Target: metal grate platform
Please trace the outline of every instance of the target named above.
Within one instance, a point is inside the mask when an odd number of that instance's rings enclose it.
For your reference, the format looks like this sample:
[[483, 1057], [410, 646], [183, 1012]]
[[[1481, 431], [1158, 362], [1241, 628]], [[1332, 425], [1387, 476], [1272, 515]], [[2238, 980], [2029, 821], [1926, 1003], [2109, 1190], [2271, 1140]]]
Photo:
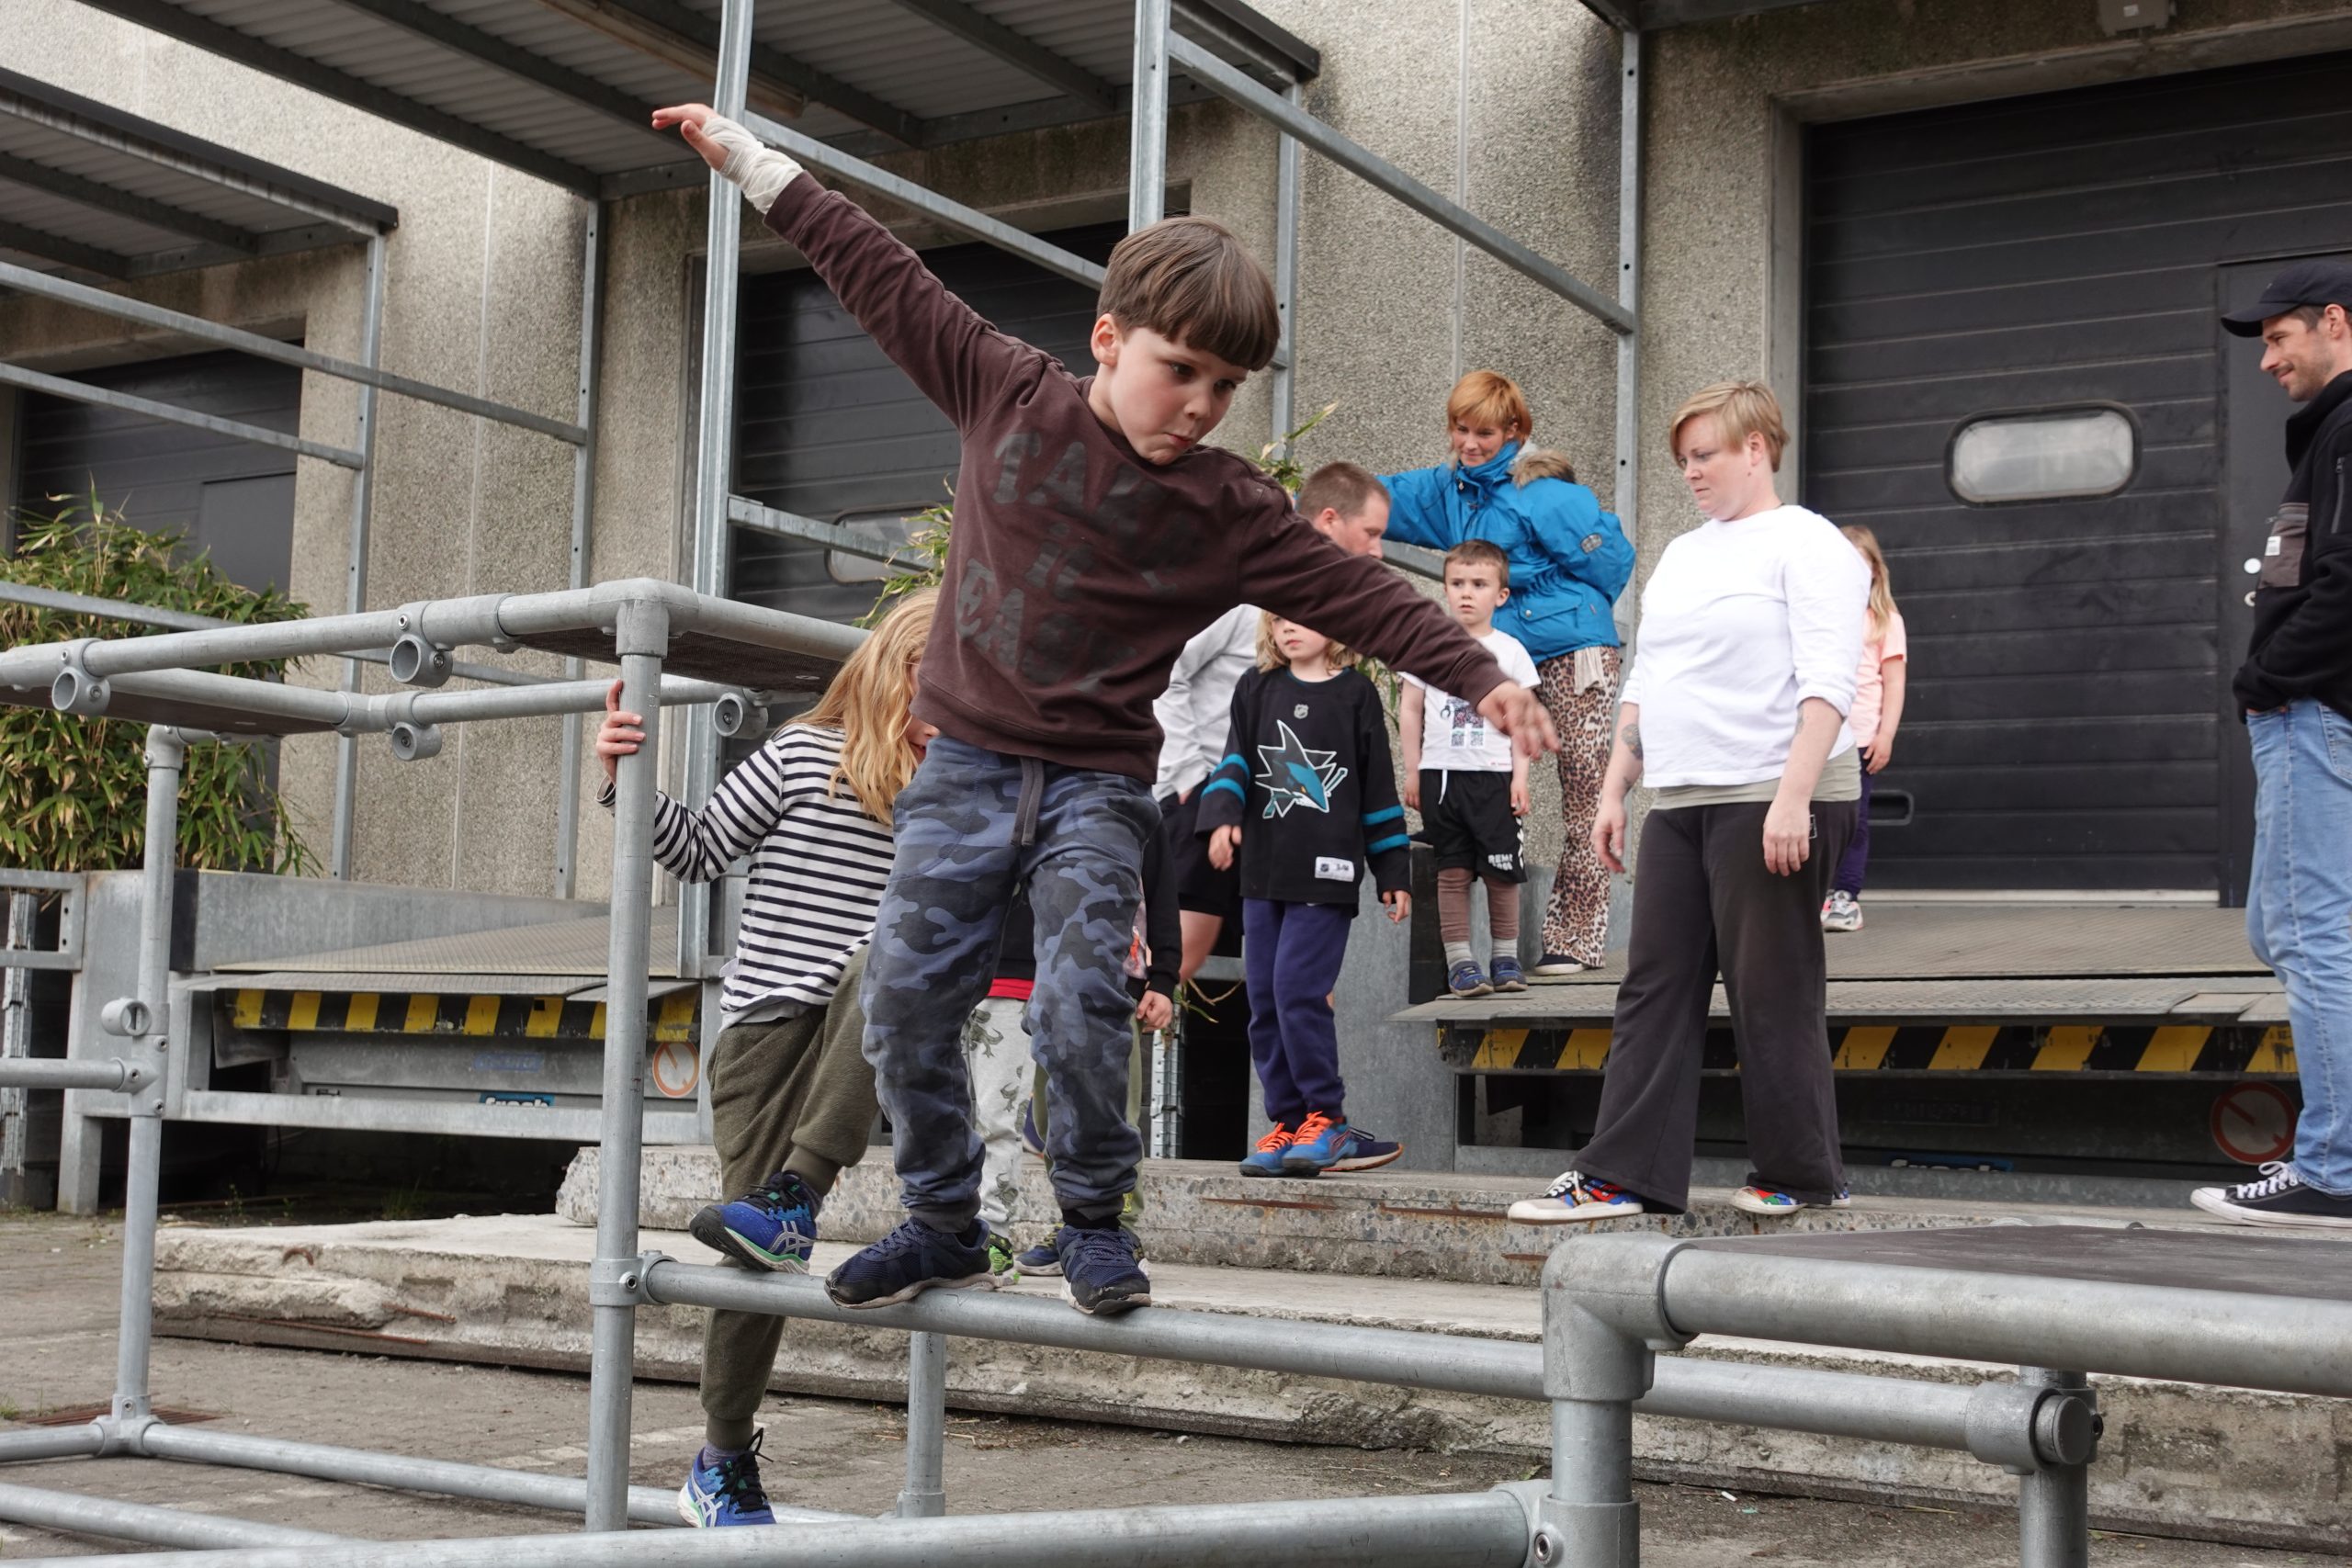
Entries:
[[[276, 956], [219, 965], [219, 973], [334, 976], [342, 981], [401, 975], [434, 976], [453, 985], [479, 977], [546, 976], [604, 978], [608, 964], [610, 918], [601, 916], [291, 956]], [[678, 972], [675, 921], [655, 920], [649, 933], [649, 974], [673, 976]], [[326, 988], [323, 979], [311, 988]]]

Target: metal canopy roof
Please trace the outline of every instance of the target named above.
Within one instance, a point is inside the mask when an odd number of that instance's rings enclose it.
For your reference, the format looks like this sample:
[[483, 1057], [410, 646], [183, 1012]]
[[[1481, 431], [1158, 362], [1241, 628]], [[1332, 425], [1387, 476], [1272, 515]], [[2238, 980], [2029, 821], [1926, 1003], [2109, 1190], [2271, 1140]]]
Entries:
[[0, 70], [0, 259], [41, 270], [69, 270], [112, 280], [365, 240], [397, 225], [396, 209], [171, 130], [9, 71]]
[[1818, 3], [1818, 0], [1584, 0], [1586, 6], [1612, 27], [1630, 31], [1651, 31], [1752, 15]]
[[[594, 197], [702, 181], [707, 173], [678, 137], [650, 128], [651, 107], [707, 97], [715, 71], [722, 0], [90, 0], [102, 9]], [[764, 0], [755, 10], [748, 107], [808, 135], [862, 156], [1125, 113], [1132, 65], [1133, 0]], [[1316, 51], [1236, 0], [1184, 0], [1177, 14], [1179, 30], [1268, 83], [1304, 79], [1320, 68]]]

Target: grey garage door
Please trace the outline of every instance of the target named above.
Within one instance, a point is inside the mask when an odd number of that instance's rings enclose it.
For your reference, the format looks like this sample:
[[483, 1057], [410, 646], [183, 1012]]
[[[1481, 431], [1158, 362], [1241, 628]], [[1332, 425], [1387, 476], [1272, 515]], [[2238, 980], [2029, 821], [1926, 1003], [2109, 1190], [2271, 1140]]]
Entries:
[[[153, 532], [183, 534], [231, 579], [248, 588], [285, 587], [288, 580], [295, 490], [294, 457], [280, 450], [140, 415], [39, 394], [27, 394], [21, 401], [16, 504], [37, 513], [48, 510], [51, 496], [97, 497], [136, 526]], [[232, 353], [215, 353], [74, 372], [74, 379], [289, 434], [299, 428], [301, 371]]]
[[[1912, 643], [1911, 702], [1875, 820], [1871, 885], [1883, 887], [2194, 889], [2241, 897], [2246, 810], [2243, 732], [2227, 705], [2227, 676], [2245, 649], [2242, 559], [2256, 548], [2278, 479], [2276, 430], [2289, 405], [2226, 372], [2253, 349], [2217, 332], [2216, 307], [2281, 258], [2352, 250], [2352, 56], [2334, 55], [1818, 128], [1809, 137], [1804, 499], [1837, 521], [1869, 524], [1887, 547]], [[2224, 439], [2233, 425], [2262, 433], [2252, 444]]]
[[[743, 278], [740, 318], [736, 492], [773, 507], [819, 520], [896, 519], [943, 501], [958, 462], [958, 441], [953, 427], [861, 330], [812, 272], [800, 270]], [[1095, 293], [993, 247], [972, 243], [924, 251], [924, 261], [947, 286], [1002, 331], [1047, 349], [1082, 375], [1092, 369], [1086, 342], [1094, 318]], [[739, 527], [733, 536], [733, 596], [775, 608], [832, 619], [850, 619], [871, 607], [876, 590], [871, 581], [858, 581], [860, 565], [811, 544]], [[1046, 235], [1054, 243], [1101, 263], [1125, 228], [1109, 224]]]

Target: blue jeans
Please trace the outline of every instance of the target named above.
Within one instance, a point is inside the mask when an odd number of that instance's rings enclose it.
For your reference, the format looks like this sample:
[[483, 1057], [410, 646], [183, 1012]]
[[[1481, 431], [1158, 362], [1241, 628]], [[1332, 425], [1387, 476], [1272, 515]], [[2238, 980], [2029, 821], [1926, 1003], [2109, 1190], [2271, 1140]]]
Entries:
[[876, 1095], [890, 1122], [903, 1204], [915, 1217], [944, 1230], [962, 1231], [979, 1213], [983, 1156], [962, 1040], [966, 1021], [993, 980], [1005, 915], [1017, 886], [1025, 886], [1034, 916], [1036, 976], [1026, 1015], [1032, 1053], [1047, 1077], [1050, 1177], [1064, 1212], [1089, 1219], [1114, 1216], [1133, 1184], [1142, 1140], [1125, 1116], [1134, 1000], [1124, 976], [1139, 900], [1145, 844], [1159, 831], [1159, 811], [1144, 784], [1124, 776], [1000, 754], [941, 735], [894, 806], [895, 859], [879, 907], [861, 995], [866, 1022], [862, 1051], [875, 1069]]
[[2255, 954], [2277, 972], [2285, 990], [2302, 1093], [2292, 1165], [2306, 1185], [2331, 1195], [2352, 1196], [2352, 721], [2314, 699], [2300, 699], [2279, 711], [2248, 716], [2247, 723], [2256, 779], [2255, 846], [2247, 912], [2248, 939]]
[[1318, 1111], [1335, 1120], [1343, 1120], [1344, 1086], [1339, 1070], [1335, 1022], [1329, 995], [1337, 984], [1355, 909], [1351, 907], [1244, 899], [1245, 963], [1250, 1014], [1248, 1032], [1253, 1065], [1260, 1078], [1269, 1120], [1295, 1130], [1309, 1112]]

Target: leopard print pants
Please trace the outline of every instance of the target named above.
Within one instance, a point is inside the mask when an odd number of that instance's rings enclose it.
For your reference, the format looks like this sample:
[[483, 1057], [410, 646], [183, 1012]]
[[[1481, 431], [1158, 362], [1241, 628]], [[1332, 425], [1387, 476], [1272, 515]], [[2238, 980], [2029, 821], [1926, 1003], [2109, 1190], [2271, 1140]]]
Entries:
[[1543, 924], [1542, 944], [1544, 953], [1561, 953], [1590, 967], [1602, 964], [1606, 943], [1611, 877], [1592, 849], [1589, 837], [1612, 744], [1611, 726], [1623, 655], [1616, 649], [1603, 649], [1605, 679], [1579, 694], [1575, 688], [1573, 654], [1548, 660], [1538, 665], [1539, 694], [1560, 736], [1559, 767], [1564, 817], [1564, 841], [1555, 885]]

